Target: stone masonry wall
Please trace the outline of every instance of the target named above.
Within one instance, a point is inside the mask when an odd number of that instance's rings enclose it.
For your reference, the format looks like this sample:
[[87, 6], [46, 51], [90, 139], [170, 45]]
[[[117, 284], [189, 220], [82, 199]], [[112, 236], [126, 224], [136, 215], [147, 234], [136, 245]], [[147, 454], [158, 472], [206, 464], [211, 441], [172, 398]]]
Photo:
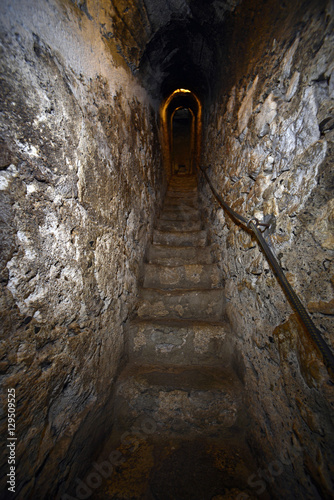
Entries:
[[[247, 217], [256, 216], [261, 220], [270, 214], [275, 216], [274, 231], [267, 237], [289, 280], [310, 312], [315, 323], [334, 350], [334, 282], [333, 253], [334, 247], [333, 150], [334, 69], [333, 2], [243, 2], [243, 13], [238, 12], [236, 17], [241, 24], [232, 26], [233, 40], [230, 51], [225, 57], [224, 75], [217, 86], [217, 101], [207, 108], [204, 122], [203, 164], [209, 167], [207, 172], [218, 191], [235, 210]], [[253, 418], [250, 435], [253, 449], [263, 456], [263, 468], [249, 480], [259, 498], [265, 490], [270, 490], [272, 498], [332, 498], [334, 490], [333, 483], [333, 409], [334, 401], [333, 384], [318, 352], [297, 319], [254, 238], [235, 224], [217, 205], [203, 180], [201, 184], [203, 202], [212, 225], [212, 235], [226, 280], [228, 315], [234, 329], [239, 368], [248, 389], [250, 410]]]
[[[6, 451], [7, 425], [7, 388], [14, 388], [16, 395], [16, 493], [19, 498], [52, 498], [75, 483], [74, 478], [92, 464], [87, 462], [99, 444], [100, 435], [107, 432], [113, 422], [107, 405], [123, 352], [123, 328], [136, 299], [139, 268], [164, 187], [154, 105], [135, 81], [126, 65], [102, 30], [100, 20], [85, 9], [85, 2], [25, 1], [1, 1], [1, 59], [0, 190], [2, 240], [1, 245], [1, 330], [0, 350], [1, 398], [1, 448]], [[5, 484], [8, 472], [7, 453], [2, 453], [0, 494], [10, 495]]]

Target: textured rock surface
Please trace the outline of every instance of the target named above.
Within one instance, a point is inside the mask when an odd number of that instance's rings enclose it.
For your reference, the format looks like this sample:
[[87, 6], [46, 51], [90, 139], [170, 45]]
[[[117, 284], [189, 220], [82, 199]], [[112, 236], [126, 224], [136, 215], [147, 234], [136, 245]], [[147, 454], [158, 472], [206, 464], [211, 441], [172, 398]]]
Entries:
[[[333, 189], [333, 134], [331, 118], [334, 103], [331, 84], [334, 66], [333, 41], [333, 15], [331, 2], [297, 2], [293, 8], [283, 8], [273, 1], [250, 10], [237, 11], [238, 22], [243, 18], [246, 24], [234, 25], [234, 36], [241, 44], [231, 49], [226, 60], [233, 60], [233, 67], [226, 66], [225, 89], [217, 91], [218, 99], [205, 115], [203, 164], [210, 165], [208, 173], [216, 189], [234, 209], [246, 217], [257, 216], [260, 220], [271, 214], [275, 217], [274, 232], [267, 236], [289, 280], [308, 307], [317, 326], [333, 349], [333, 223], [332, 219]], [[207, 215], [213, 224], [212, 239], [218, 245], [226, 286], [227, 312], [245, 363], [250, 410], [254, 418], [253, 444], [264, 456], [262, 481], [274, 497], [330, 498], [333, 494], [333, 413], [334, 395], [321, 356], [292, 313], [289, 304], [253, 238], [239, 227], [219, 208], [203, 182], [203, 202], [207, 204]], [[268, 467], [282, 451], [289, 458], [277, 474], [265, 477]], [[258, 482], [253, 491], [259, 493], [261, 488]], [[259, 473], [253, 481], [262, 478]]]
[[[45, 498], [45, 492], [54, 499], [58, 485], [64, 490], [80, 470], [90, 465], [85, 463], [99, 445], [100, 434], [110, 427], [107, 404], [123, 350], [124, 336], [123, 327], [136, 299], [139, 263], [142, 259], [163, 187], [155, 112], [143, 89], [136, 83], [127, 67], [105, 42], [98, 22], [69, 3], [44, 2], [1, 2], [1, 164], [0, 178], [2, 246], [1, 261], [1, 331], [2, 439], [7, 437], [6, 398], [8, 386], [16, 389], [17, 466], [16, 487], [20, 498]], [[1, 480], [5, 482], [8, 465], [1, 463]]]

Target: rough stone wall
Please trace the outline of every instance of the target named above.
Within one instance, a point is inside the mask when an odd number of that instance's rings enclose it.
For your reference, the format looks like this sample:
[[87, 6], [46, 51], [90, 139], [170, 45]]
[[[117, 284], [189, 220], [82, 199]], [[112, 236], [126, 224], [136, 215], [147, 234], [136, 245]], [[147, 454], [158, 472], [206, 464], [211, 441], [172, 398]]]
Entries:
[[101, 22], [86, 12], [85, 3], [24, 1], [1, 1], [1, 84], [0, 163], [1, 227], [1, 337], [0, 344], [2, 461], [0, 491], [8, 494], [6, 483], [8, 468], [6, 448], [7, 428], [7, 387], [16, 390], [16, 492], [20, 498], [50, 498], [56, 498], [57, 491], [65, 491], [79, 473], [92, 464], [87, 462], [103, 433], [107, 432], [113, 422], [107, 405], [123, 351], [123, 328], [136, 299], [139, 268], [164, 187], [154, 105], [135, 81], [130, 71], [101, 29]]
[[[207, 111], [204, 122], [203, 164], [209, 166], [208, 173], [217, 190], [235, 210], [247, 217], [256, 216], [261, 220], [268, 215], [275, 215], [275, 231], [267, 237], [289, 280], [310, 312], [315, 323], [333, 350], [334, 315], [333, 223], [334, 219], [333, 178], [334, 39], [332, 2], [297, 2], [293, 3], [281, 2], [246, 2], [236, 16], [238, 24], [233, 25], [230, 50], [225, 57], [224, 75], [218, 84], [217, 99]], [[232, 222], [217, 205], [203, 180], [202, 198], [212, 225], [212, 237], [216, 244], [225, 276], [229, 318], [234, 328], [236, 347], [245, 371], [244, 375], [249, 397], [249, 405], [253, 418], [250, 436], [253, 448], [263, 459], [263, 470], [249, 479], [257, 495], [270, 488], [273, 498], [333, 498], [333, 440], [334, 436], [333, 413], [334, 398], [333, 387], [321, 357], [299, 323], [254, 238]]]

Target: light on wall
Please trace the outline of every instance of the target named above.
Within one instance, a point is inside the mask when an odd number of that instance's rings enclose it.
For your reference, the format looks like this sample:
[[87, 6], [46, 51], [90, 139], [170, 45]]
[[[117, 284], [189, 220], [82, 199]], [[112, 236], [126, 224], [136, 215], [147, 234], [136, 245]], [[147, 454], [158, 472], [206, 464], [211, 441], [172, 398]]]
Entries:
[[[171, 146], [172, 117], [175, 110], [179, 105], [179, 101], [183, 96], [185, 100], [182, 104], [182, 106], [188, 108], [193, 114], [195, 122], [194, 132], [195, 154], [195, 168], [199, 165], [200, 161], [202, 124], [202, 106], [200, 101], [194, 92], [188, 89], [178, 88], [169, 95], [161, 105], [160, 111], [162, 134], [162, 139], [164, 162], [166, 171], [169, 177], [172, 173]], [[174, 99], [175, 101], [173, 106]]]

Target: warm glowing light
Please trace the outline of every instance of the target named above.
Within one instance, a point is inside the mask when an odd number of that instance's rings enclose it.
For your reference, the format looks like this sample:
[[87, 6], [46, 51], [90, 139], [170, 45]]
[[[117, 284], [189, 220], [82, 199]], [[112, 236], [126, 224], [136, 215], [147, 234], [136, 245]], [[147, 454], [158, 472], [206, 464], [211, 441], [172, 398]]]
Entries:
[[[162, 104], [160, 110], [161, 121], [162, 129], [161, 127], [164, 161], [167, 175], [171, 175], [172, 170], [171, 153], [171, 149], [172, 143], [171, 139], [172, 125], [172, 119], [176, 110], [169, 107], [175, 97], [176, 98], [183, 94], [187, 94], [193, 101], [193, 105], [185, 105], [191, 112], [193, 116], [193, 120], [194, 128], [192, 133], [195, 146], [195, 163], [198, 167], [200, 160], [201, 141], [202, 119], [202, 105], [195, 93], [187, 89], [180, 88], [173, 91], [167, 99]], [[192, 109], [194, 105], [196, 109]]]
[[190, 94], [194, 97], [198, 104], [199, 102], [199, 101], [196, 95], [191, 91], [187, 89], [179, 88], [172, 92], [165, 102], [165, 104], [163, 105], [165, 109], [167, 109], [170, 103], [177, 94]]

